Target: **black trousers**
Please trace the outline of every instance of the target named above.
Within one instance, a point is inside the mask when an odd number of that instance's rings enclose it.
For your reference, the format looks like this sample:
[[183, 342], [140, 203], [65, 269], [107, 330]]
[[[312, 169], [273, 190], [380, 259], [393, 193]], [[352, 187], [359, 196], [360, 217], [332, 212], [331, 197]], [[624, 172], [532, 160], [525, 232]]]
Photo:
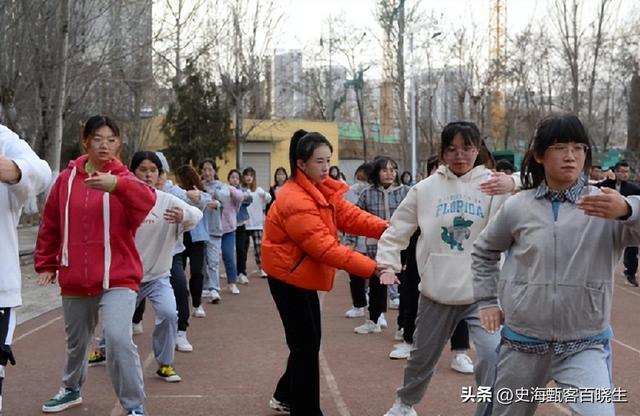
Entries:
[[201, 299], [204, 279], [204, 275], [205, 245], [204, 241], [193, 242], [191, 236], [191, 232], [184, 232], [184, 244], [186, 249], [182, 254], [183, 267], [186, 266], [187, 258], [189, 259], [190, 270], [189, 289], [192, 301], [192, 306], [195, 308], [201, 305]]
[[248, 238], [248, 234], [246, 230], [245, 225], [237, 226], [235, 233], [236, 233], [235, 239], [236, 247], [236, 251], [237, 273], [247, 275], [246, 270], [247, 254], [249, 243]]
[[382, 313], [387, 311], [387, 285], [381, 284], [378, 276], [372, 276], [369, 280], [369, 319], [375, 323], [376, 323]]
[[635, 277], [638, 267], [638, 247], [626, 247], [624, 251], [623, 260], [624, 268], [624, 272], [625, 276]]
[[317, 291], [300, 289], [269, 276], [268, 281], [270, 290], [283, 324], [287, 343], [290, 352], [287, 362], [286, 370], [278, 382], [274, 395], [274, 399], [290, 405], [290, 416], [323, 416], [320, 406], [319, 357], [321, 338], [321, 318], [319, 301]]
[[139, 303], [134, 312], [132, 320], [132, 323], [137, 324], [141, 322], [142, 321], [146, 306], [146, 298]]
[[174, 254], [172, 265], [170, 279], [170, 283], [173, 289], [176, 301], [178, 316], [178, 331], [186, 331], [189, 324], [189, 308], [188, 293], [186, 283], [186, 278], [184, 272], [183, 261], [183, 257], [182, 253]]
[[353, 274], [349, 274], [350, 280], [349, 282], [351, 295], [353, 304], [354, 307], [358, 308], [367, 307], [366, 290], [366, 279], [359, 276]]
[[[416, 259], [416, 244], [421, 231], [418, 231], [411, 237], [409, 246], [401, 254], [402, 262], [405, 266], [405, 268], [399, 277], [401, 282], [399, 287], [400, 301], [398, 320], [398, 326], [403, 328], [403, 337], [405, 342], [412, 344], [420, 294], [418, 287], [420, 280]], [[466, 321], [460, 321], [456, 327], [451, 338], [451, 350], [464, 350], [470, 348], [469, 341], [469, 333]]]

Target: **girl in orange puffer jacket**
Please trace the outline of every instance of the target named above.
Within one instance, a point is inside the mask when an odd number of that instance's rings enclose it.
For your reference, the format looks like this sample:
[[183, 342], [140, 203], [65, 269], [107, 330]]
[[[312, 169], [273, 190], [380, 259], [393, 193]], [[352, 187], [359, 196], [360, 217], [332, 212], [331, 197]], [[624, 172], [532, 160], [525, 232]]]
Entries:
[[262, 265], [268, 276], [270, 290], [282, 320], [290, 353], [286, 370], [279, 382], [270, 403], [271, 409], [290, 412], [290, 416], [322, 416], [319, 401], [319, 371], [318, 354], [320, 346], [321, 330], [320, 310], [317, 290], [327, 291], [332, 288], [336, 269], [340, 268], [356, 275], [370, 277], [376, 272], [376, 261], [341, 244], [337, 232], [341, 231], [378, 239], [386, 228], [387, 222], [358, 208], [344, 199], [344, 193], [349, 189], [346, 183], [329, 178], [328, 172], [333, 149], [328, 140], [320, 134], [298, 130], [292, 138], [289, 153], [292, 175], [279, 192], [277, 200], [271, 207], [266, 220], [262, 248]]

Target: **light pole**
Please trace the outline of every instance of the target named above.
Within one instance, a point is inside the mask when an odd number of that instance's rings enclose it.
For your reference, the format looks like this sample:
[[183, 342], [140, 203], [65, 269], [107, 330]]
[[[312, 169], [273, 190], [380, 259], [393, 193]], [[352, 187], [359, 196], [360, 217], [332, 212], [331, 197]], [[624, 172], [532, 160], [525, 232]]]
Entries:
[[[411, 150], [411, 170], [412, 178], [415, 179], [417, 171], [417, 139], [416, 90], [416, 80], [414, 52], [414, 35], [412, 31], [410, 35], [410, 49], [411, 53], [410, 58], [410, 69], [411, 73], [410, 84], [410, 97], [411, 101], [410, 110], [410, 118]], [[441, 36], [442, 32], [439, 31], [432, 34], [431, 39]]]
[[411, 130], [410, 128], [411, 136], [411, 172], [412, 178], [416, 178], [417, 162], [417, 157], [416, 112], [416, 90], [415, 79], [414, 56], [413, 33], [410, 34], [410, 48], [411, 54], [410, 69], [411, 73], [410, 86], [410, 95], [411, 101], [410, 110]]

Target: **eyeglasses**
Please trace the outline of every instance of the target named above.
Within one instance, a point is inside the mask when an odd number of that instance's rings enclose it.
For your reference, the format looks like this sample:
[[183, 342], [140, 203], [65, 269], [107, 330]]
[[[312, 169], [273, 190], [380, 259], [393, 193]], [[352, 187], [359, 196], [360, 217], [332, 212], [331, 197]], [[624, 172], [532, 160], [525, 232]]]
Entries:
[[588, 145], [581, 143], [557, 143], [552, 145], [547, 148], [550, 152], [559, 153], [565, 155], [569, 154], [569, 151], [576, 155], [585, 155], [589, 149]]
[[458, 148], [454, 146], [450, 146], [445, 148], [444, 152], [448, 154], [454, 155], [460, 152], [464, 155], [470, 155], [474, 153], [477, 149], [475, 146], [469, 145], [462, 148]]
[[91, 138], [91, 143], [96, 146], [99, 146], [105, 143], [109, 146], [113, 146], [117, 144], [118, 140], [118, 136], [112, 135], [110, 136], [105, 137], [99, 136], [95, 136]]

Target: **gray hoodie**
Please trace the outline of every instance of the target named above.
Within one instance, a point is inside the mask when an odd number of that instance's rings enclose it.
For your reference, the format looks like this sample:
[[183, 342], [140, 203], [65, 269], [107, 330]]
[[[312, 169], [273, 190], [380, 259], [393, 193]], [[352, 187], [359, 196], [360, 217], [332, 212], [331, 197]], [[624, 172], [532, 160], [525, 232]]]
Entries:
[[[505, 324], [511, 329], [526, 336], [551, 341], [570, 341], [595, 336], [608, 328], [610, 323], [614, 270], [625, 246], [640, 246], [640, 197], [626, 197], [632, 209], [632, 216], [624, 221], [588, 216], [573, 203], [565, 202], [560, 204], [557, 222], [553, 220], [551, 202], [546, 199], [536, 199], [534, 189], [520, 192], [508, 199], [476, 240], [472, 253], [472, 265], [474, 293], [482, 308], [500, 304], [505, 316]], [[596, 187], [585, 187], [582, 192], [601, 193]], [[501, 251], [507, 254], [501, 271], [499, 265]]]

